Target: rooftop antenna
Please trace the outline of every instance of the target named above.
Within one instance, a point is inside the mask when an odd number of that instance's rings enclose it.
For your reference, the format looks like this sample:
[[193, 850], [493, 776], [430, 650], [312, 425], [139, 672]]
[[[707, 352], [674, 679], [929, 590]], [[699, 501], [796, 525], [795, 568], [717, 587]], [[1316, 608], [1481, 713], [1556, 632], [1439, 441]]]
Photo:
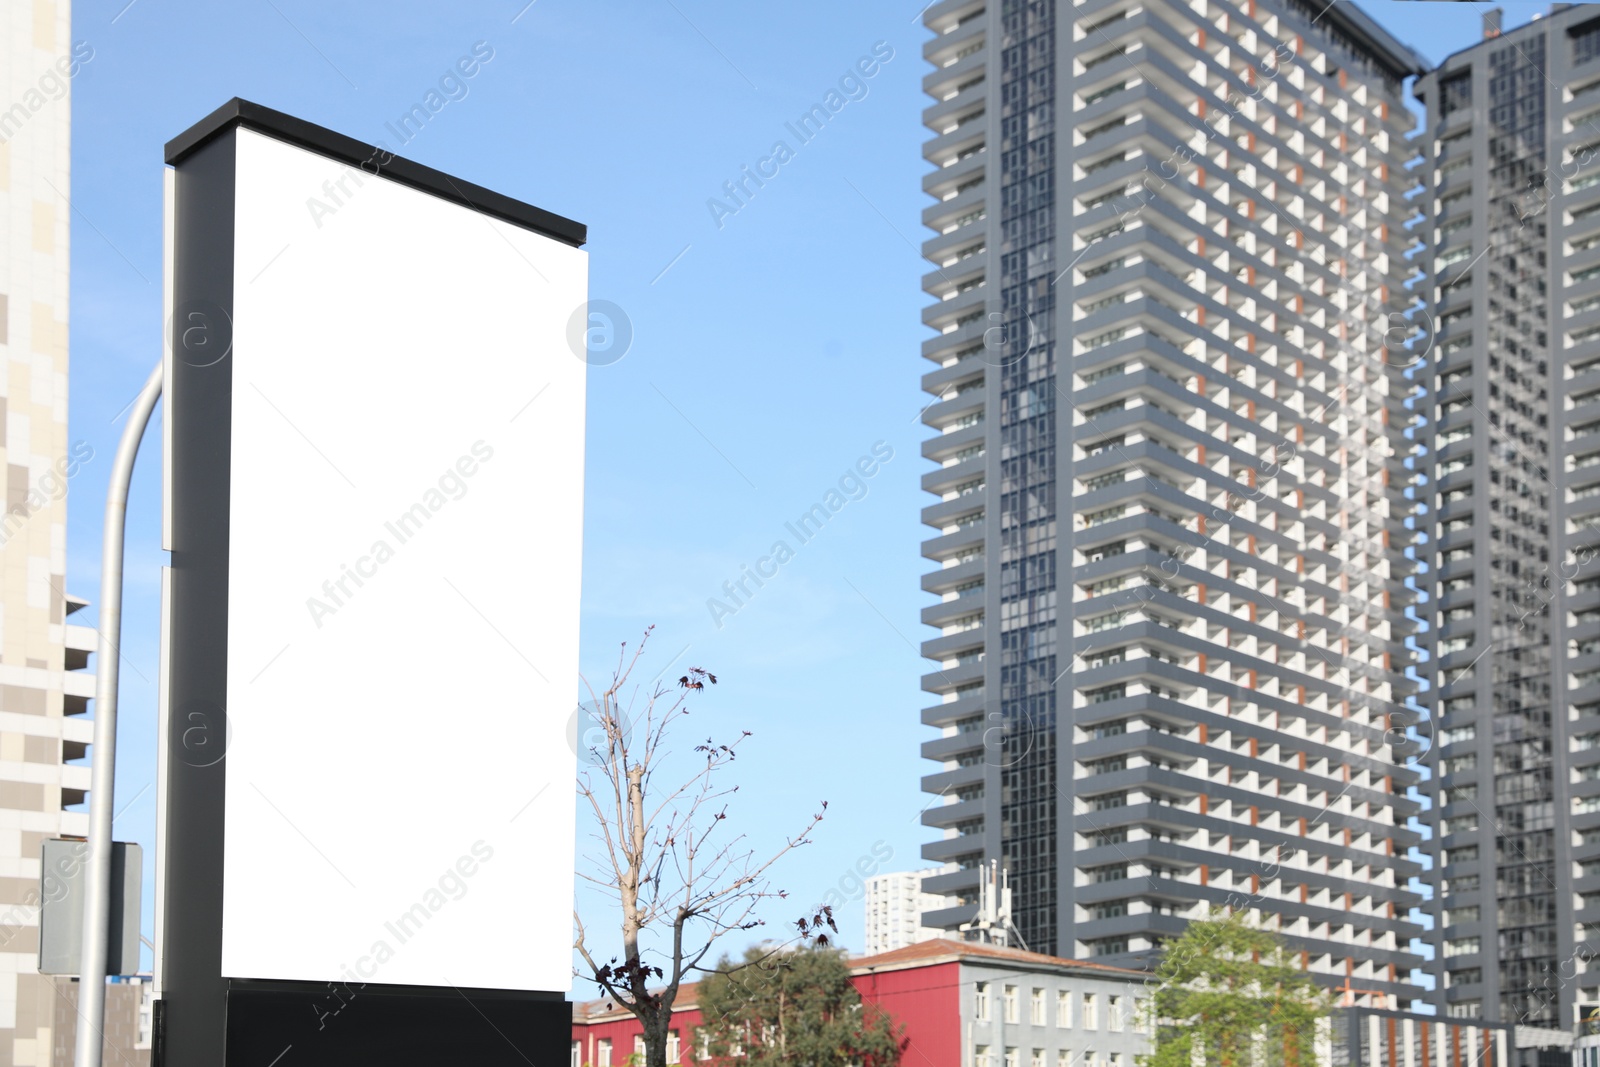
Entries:
[[971, 940], [1003, 947], [1011, 947], [1014, 941], [1016, 946], [1029, 950], [1012, 919], [1012, 902], [1008, 871], [994, 859], [980, 868], [978, 911], [973, 920], [961, 925], [958, 929]]

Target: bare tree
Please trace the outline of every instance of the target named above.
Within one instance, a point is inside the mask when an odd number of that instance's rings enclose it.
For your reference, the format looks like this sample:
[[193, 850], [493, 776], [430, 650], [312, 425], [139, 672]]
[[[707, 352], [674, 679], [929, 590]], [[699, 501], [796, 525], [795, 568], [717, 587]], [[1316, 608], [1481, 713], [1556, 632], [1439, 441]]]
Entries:
[[[667, 774], [668, 740], [673, 724], [688, 713], [687, 701], [718, 681], [708, 670], [691, 668], [674, 683], [654, 682], [645, 688], [629, 681], [647, 646], [652, 626], [631, 653], [624, 642], [608, 685], [599, 694], [586, 682], [604, 738], [590, 750], [595, 765], [579, 774], [578, 793], [592, 810], [598, 853], [587, 857], [592, 869], [578, 874], [618, 906], [622, 953], [609, 959], [589, 946], [586, 925], [575, 909], [575, 947], [588, 972], [574, 971], [639, 1019], [645, 1036], [645, 1067], [666, 1067], [666, 1048], [674, 1002], [686, 976], [713, 968], [700, 966], [721, 936], [764, 925], [755, 915], [761, 903], [787, 894], [772, 887], [768, 873], [779, 859], [806, 843], [824, 813], [816, 812], [802, 829], [761, 860], [743, 835], [730, 830], [727, 803], [738, 787], [721, 784], [718, 774], [733, 761], [749, 730], [725, 745], [709, 740], [696, 746], [676, 785], [656, 781], [658, 772]], [[828, 943], [822, 928], [836, 929], [828, 908], [796, 922], [799, 939]]]

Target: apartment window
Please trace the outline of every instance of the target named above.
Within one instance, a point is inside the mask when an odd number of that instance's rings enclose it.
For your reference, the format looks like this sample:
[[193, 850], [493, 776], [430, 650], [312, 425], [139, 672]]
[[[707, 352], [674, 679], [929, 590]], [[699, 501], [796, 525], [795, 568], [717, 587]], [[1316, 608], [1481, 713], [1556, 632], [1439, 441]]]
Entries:
[[645, 1054], [645, 1042], [641, 1033], [640, 1035], [635, 1035], [633, 1045], [633, 1056], [637, 1058], [642, 1062], [642, 1059]]
[[986, 1021], [990, 1018], [989, 995], [989, 988], [988, 983], [976, 983], [975, 996], [975, 1017], [981, 1021]]
[[1037, 988], [1032, 990], [1030, 1001], [1030, 1021], [1032, 1025], [1041, 1026], [1046, 1024], [1045, 997], [1045, 991]]
[[1090, 422], [1103, 415], [1127, 410], [1128, 398], [1122, 398], [1104, 404], [1082, 410], [1085, 419]]
[[1120, 1032], [1124, 1029], [1123, 1010], [1123, 998], [1119, 995], [1108, 995], [1108, 1029], [1114, 1032]]
[[1083, 100], [1085, 107], [1123, 91], [1128, 87], [1126, 81], [1121, 81], [1096, 92], [1085, 96]]
[[1004, 1055], [1004, 1067], [1018, 1067], [1019, 1063], [1018, 1053], [1018, 1049], [1014, 1048], [1006, 1048]]
[[1031, 1063], [1031, 1067], [1047, 1067], [1045, 1057], [1045, 1050], [1037, 1048], [1032, 1050]]
[[1571, 30], [1574, 65], [1586, 62], [1600, 54], [1600, 20], [1592, 20]]
[[[1083, 276], [1086, 280], [1103, 275], [1128, 265], [1126, 257], [1120, 257], [1106, 263], [1083, 271]], [[1592, 270], [1592, 274], [1600, 274], [1600, 266]], [[1574, 275], [1574, 280], [1577, 280], [1577, 275]]]
[[597, 1067], [612, 1067], [612, 1043], [610, 1039], [600, 1039], [598, 1043], [597, 1052]]
[[1128, 470], [1126, 468], [1093, 477], [1085, 480], [1084, 484], [1087, 491], [1092, 491], [1124, 483], [1127, 479]]
[[1008, 1023], [1016, 1023], [1018, 1019], [1018, 1000], [1017, 987], [1008, 985], [1004, 989], [1004, 1002], [1003, 1007], [1004, 1021]]
[[570, 1067], [582, 1067], [582, 1051], [581, 1042], [575, 1041], [571, 1043]]
[[975, 1053], [974, 1057], [975, 1067], [994, 1067], [991, 1056], [989, 1046], [983, 1045], [977, 1045], [975, 1049]]
[[1117, 520], [1125, 516], [1127, 512], [1127, 505], [1117, 505], [1112, 507], [1088, 513], [1084, 516], [1085, 524], [1089, 526], [1094, 526]]
[[1057, 998], [1056, 1026], [1069, 1029], [1072, 1025], [1072, 994], [1067, 991], [1058, 991]]
[[1122, 339], [1128, 335], [1129, 327], [1119, 327], [1092, 336], [1082, 340], [1083, 347], [1087, 350], [1092, 350], [1105, 347]]
[[669, 1064], [676, 1064], [680, 1062], [681, 1056], [680, 1031], [672, 1030], [668, 1033], [666, 1057]]
[[1444, 946], [1444, 957], [1451, 957], [1478, 953], [1481, 948], [1480, 937], [1468, 937], [1446, 940]]
[[1081, 1016], [1083, 1029], [1094, 1030], [1099, 1029], [1098, 1012], [1098, 1006], [1099, 998], [1097, 993], [1084, 993], [1082, 997], [1082, 1007]]
[[1056, 1067], [1074, 1067], [1073, 1055], [1071, 1049], [1067, 1048], [1062, 1048], [1057, 1051]]

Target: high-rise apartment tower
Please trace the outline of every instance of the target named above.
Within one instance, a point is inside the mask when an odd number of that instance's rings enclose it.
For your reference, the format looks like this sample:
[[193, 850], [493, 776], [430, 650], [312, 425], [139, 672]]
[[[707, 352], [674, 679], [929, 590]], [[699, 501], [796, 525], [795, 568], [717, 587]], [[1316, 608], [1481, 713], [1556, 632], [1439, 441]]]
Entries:
[[961, 902], [923, 920], [952, 930], [972, 917], [981, 864], [998, 859], [1010, 873], [1015, 929], [1030, 950], [1136, 966], [1208, 905], [1246, 907], [1267, 918], [1326, 985], [1350, 989], [1356, 1001], [1404, 1006], [1417, 967], [1411, 786], [1409, 605], [1411, 361], [1390, 320], [1408, 309], [1405, 215], [1412, 126], [1401, 84], [1425, 65], [1351, 3], [1250, 0], [943, 0], [927, 9], [927, 178], [928, 327], [930, 458], [926, 589], [941, 598], [922, 617], [942, 634], [927, 642], [927, 757], [943, 765], [923, 785], [945, 799], [924, 817], [944, 834], [923, 855], [959, 867], [924, 884]]
[[1549, 15], [1512, 30], [1487, 25], [1485, 39], [1419, 79], [1413, 91], [1427, 112], [1420, 136], [1425, 285], [1438, 328], [1425, 367], [1436, 474], [1431, 500], [1428, 694], [1436, 729], [1430, 781], [1440, 893], [1431, 906], [1441, 936], [1433, 971], [1447, 1013], [1570, 1029], [1576, 1004], [1600, 1005], [1600, 965], [1589, 973], [1586, 962], [1600, 953], [1600, 421], [1600, 10], [1559, 4]]

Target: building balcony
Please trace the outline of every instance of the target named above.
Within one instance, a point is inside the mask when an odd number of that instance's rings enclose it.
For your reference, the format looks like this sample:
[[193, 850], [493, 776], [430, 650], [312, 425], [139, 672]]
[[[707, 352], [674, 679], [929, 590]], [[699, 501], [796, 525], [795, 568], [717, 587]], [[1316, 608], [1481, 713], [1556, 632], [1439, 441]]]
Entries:
[[926, 574], [922, 579], [922, 588], [929, 593], [942, 594], [955, 586], [986, 576], [985, 562], [981, 557], [963, 563]]
[[[984, 714], [986, 705], [985, 698], [981, 693], [959, 695], [957, 700], [925, 707], [921, 713], [921, 720], [924, 725], [941, 728], [951, 726], [960, 720]], [[929, 688], [929, 678], [937, 679], [939, 674], [923, 675], [923, 689]]]
[[[980, 48], [948, 65], [939, 67], [924, 75], [922, 85], [924, 93], [936, 99], [942, 99], [945, 93], [980, 73], [986, 73], [988, 57], [986, 49]], [[958, 52], [971, 45], [969, 34], [968, 44], [954, 50]]]
[[[922, 825], [933, 828], [942, 829], [964, 822], [984, 818], [986, 801], [982, 798], [969, 801], [962, 801], [952, 804], [933, 805], [923, 811], [921, 817]], [[981, 833], [966, 836], [973, 837], [981, 837]]]
[[[926, 759], [937, 761], [956, 760], [962, 755], [981, 752], [985, 746], [985, 734], [982, 730], [961, 733], [924, 742], [921, 747], [921, 755]], [[977, 813], [981, 815], [981, 804]]]
[[924, 658], [938, 660], [958, 657], [961, 653], [983, 648], [987, 634], [987, 628], [981, 625], [974, 628], [924, 641], [921, 647], [921, 653]]
[[980, 523], [951, 533], [941, 535], [922, 542], [921, 550], [924, 558], [938, 560], [959, 555], [967, 551], [983, 549], [986, 532], [986, 523]]
[[[962, 858], [984, 852], [984, 841], [986, 834], [978, 833], [926, 842], [921, 847], [921, 855], [923, 859], [933, 863], [961, 862]], [[924, 924], [932, 925], [925, 916]]]

